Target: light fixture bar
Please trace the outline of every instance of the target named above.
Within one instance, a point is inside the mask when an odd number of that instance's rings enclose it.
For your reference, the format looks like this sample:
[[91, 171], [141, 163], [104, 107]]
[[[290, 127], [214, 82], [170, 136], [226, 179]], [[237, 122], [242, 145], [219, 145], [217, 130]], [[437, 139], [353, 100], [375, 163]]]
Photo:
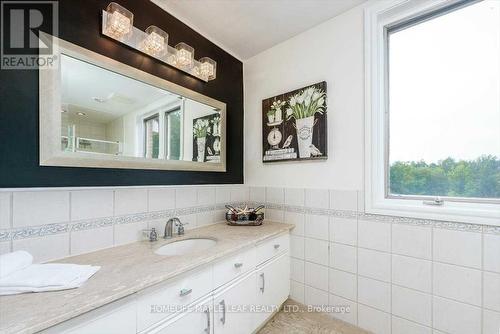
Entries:
[[[148, 55], [199, 79], [207, 82], [216, 79], [216, 62], [208, 57], [203, 57], [199, 61], [194, 59], [194, 48], [184, 43], [178, 43], [175, 48], [168, 45], [168, 34], [154, 26], [149, 27], [147, 33], [133, 26], [133, 20], [128, 20], [118, 14], [103, 10], [102, 15], [102, 33], [111, 38], [132, 48]], [[108, 29], [114, 25], [108, 25], [110, 19], [114, 20], [120, 24], [119, 29]], [[110, 3], [116, 7], [123, 8], [115, 3]], [[120, 35], [121, 30], [126, 33]], [[163, 49], [160, 48], [163, 42]], [[125, 27], [128, 23], [129, 27]]]

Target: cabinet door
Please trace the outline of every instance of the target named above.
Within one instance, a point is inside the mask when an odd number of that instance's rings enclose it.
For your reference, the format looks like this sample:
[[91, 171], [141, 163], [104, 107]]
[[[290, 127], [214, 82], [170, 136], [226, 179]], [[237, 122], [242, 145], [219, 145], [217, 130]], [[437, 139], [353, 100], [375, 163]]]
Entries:
[[136, 334], [136, 306], [135, 295], [112, 303], [89, 312], [58, 325], [50, 328], [42, 332], [44, 334], [128, 334]]
[[214, 334], [250, 334], [256, 328], [254, 318], [254, 309], [256, 296], [254, 291], [255, 283], [255, 274], [253, 271], [251, 274], [239, 280], [219, 293], [214, 298]]
[[213, 334], [213, 319], [212, 304], [213, 300], [211, 297], [191, 307], [185, 312], [175, 317], [164, 324], [148, 332], [148, 334]]
[[290, 287], [289, 278], [290, 268], [288, 252], [265, 264], [257, 269], [256, 282], [256, 289], [257, 301], [256, 305], [257, 309], [255, 315], [257, 326], [259, 326], [276, 311], [279, 306], [288, 298]]

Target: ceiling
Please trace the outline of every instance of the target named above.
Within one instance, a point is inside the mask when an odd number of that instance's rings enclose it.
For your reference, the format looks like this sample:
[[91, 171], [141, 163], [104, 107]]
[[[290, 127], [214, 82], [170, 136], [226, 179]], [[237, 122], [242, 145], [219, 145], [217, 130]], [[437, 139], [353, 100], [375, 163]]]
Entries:
[[156, 102], [167, 104], [177, 100], [178, 95], [116, 73], [77, 59], [64, 55], [61, 58], [62, 94], [63, 109], [71, 114], [78, 112], [84, 112], [87, 119], [97, 122], [105, 123]]
[[356, 6], [367, 0], [202, 0], [150, 0], [225, 50], [241, 60], [245, 60], [308, 29]]

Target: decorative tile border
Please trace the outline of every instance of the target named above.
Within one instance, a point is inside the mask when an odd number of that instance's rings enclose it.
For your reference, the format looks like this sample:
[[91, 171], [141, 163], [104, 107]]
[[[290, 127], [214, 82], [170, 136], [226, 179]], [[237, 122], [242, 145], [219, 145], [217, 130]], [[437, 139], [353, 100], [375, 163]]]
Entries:
[[[174, 209], [152, 212], [141, 213], [112, 217], [100, 218], [60, 224], [52, 224], [11, 229], [0, 230], [0, 242], [12, 240], [30, 238], [69, 232], [74, 231], [86, 230], [121, 224], [128, 224], [169, 218], [175, 216], [187, 215], [208, 212], [214, 212], [224, 210], [226, 204], [234, 206], [244, 206], [245, 204], [252, 206], [265, 205], [261, 202], [231, 202], [221, 204]], [[500, 235], [500, 226], [481, 225], [423, 219], [418, 219], [395, 216], [376, 215], [353, 211], [338, 210], [279, 204], [267, 203], [265, 208], [289, 212], [316, 215], [381, 222], [395, 224], [405, 224], [438, 228], [452, 230], [492, 234]]]

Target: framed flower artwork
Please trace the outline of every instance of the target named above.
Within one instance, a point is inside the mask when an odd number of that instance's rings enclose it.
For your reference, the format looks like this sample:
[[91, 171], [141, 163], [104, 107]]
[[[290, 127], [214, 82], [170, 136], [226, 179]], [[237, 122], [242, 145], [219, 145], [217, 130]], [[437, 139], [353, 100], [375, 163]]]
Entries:
[[263, 124], [263, 162], [291, 161], [296, 160], [327, 160], [327, 83], [323, 81], [309, 86], [263, 100], [262, 104]]

